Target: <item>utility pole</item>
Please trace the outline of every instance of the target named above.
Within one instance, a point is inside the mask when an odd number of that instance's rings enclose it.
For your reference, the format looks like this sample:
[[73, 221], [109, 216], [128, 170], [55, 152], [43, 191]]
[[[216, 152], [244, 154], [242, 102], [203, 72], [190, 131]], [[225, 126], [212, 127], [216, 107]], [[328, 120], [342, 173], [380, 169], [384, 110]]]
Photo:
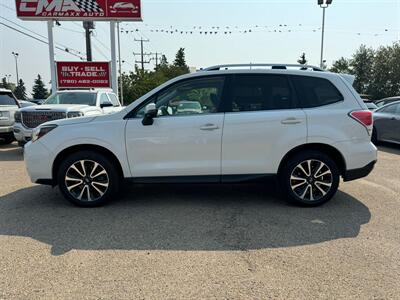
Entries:
[[95, 26], [93, 21], [83, 21], [83, 26], [85, 30], [86, 44], [87, 61], [92, 61], [92, 54], [91, 39], [91, 35], [92, 31], [91, 30], [95, 29]]
[[141, 44], [141, 52], [139, 53], [132, 53], [135, 55], [139, 55], [141, 56], [141, 60], [139, 61], [136, 60], [135, 63], [140, 63], [141, 65], [141, 69], [143, 73], [144, 71], [144, 64], [146, 64], [150, 63], [150, 60], [146, 61], [144, 60], [144, 56], [147, 56], [152, 54], [150, 53], [144, 53], [144, 42], [150, 42], [148, 41], [150, 40], [141, 38], [142, 39], [134, 39], [134, 41], [142, 43]]
[[156, 56], [155, 57], [156, 65], [155, 63], [156, 68], [157, 68], [159, 64], [158, 63], [159, 59], [159, 55], [160, 57], [164, 54], [156, 52], [155, 53], [151, 53], [151, 54]]
[[19, 76], [18, 67], [18, 63], [19, 53], [13, 52], [12, 53], [13, 57], [14, 55], [16, 67], [17, 84], [18, 86], [19, 82]]

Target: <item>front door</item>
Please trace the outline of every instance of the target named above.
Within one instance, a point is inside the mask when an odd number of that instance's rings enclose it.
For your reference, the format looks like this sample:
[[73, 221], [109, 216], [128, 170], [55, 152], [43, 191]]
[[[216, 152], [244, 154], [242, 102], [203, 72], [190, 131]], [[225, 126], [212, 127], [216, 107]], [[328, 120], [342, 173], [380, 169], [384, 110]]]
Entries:
[[[127, 123], [126, 132], [126, 143], [128, 159], [133, 177], [199, 176], [210, 175], [217, 180], [221, 170], [221, 143], [223, 127], [224, 114], [218, 112], [224, 85], [224, 77], [213, 77], [195, 78], [176, 83], [158, 93], [150, 99], [137, 108]], [[154, 124], [146, 126], [142, 124], [145, 108], [148, 103], [155, 103], [158, 110], [158, 115], [154, 120]]]

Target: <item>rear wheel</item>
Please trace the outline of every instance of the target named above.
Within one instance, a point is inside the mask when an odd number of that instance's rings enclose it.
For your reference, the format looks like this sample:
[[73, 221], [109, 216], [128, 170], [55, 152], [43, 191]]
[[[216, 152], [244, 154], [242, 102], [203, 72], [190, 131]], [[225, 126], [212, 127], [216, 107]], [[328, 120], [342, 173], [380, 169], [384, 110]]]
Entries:
[[111, 200], [113, 196], [117, 195], [119, 184], [119, 177], [116, 169], [108, 158], [101, 154], [88, 151], [82, 151], [70, 155], [61, 163], [57, 176], [59, 187], [66, 199], [76, 205], [86, 207], [93, 207], [102, 205]]
[[321, 205], [331, 200], [337, 191], [339, 184], [340, 176], [337, 164], [328, 156], [323, 153], [315, 151], [307, 151], [294, 156], [287, 161], [280, 175], [281, 187], [282, 185], [286, 197], [289, 201], [298, 205], [307, 206], [316, 206]]

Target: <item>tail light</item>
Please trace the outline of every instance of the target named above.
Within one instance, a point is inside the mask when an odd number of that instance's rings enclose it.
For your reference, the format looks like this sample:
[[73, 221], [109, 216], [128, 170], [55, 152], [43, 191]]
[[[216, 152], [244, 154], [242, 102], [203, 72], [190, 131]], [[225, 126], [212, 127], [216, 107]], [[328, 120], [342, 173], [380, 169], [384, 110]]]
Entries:
[[371, 111], [367, 110], [356, 110], [358, 111], [354, 111], [350, 112], [349, 116], [364, 126], [367, 130], [370, 135], [372, 132], [373, 118], [373, 114]]

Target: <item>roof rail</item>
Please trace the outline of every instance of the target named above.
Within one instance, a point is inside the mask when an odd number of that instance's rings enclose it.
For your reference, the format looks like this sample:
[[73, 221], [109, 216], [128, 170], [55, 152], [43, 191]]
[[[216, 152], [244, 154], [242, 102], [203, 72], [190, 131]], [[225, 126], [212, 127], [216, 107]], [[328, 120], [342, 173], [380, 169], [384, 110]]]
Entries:
[[272, 69], [281, 69], [294, 68], [298, 68], [301, 70], [323, 71], [326, 71], [318, 67], [310, 65], [292, 64], [275, 64], [255, 63], [251, 63], [249, 64], [233, 64], [219, 65], [213, 66], [206, 68], [200, 70], [203, 71], [215, 71], [222, 70], [222, 69], [226, 70], [234, 68], [250, 68], [269, 67]]

